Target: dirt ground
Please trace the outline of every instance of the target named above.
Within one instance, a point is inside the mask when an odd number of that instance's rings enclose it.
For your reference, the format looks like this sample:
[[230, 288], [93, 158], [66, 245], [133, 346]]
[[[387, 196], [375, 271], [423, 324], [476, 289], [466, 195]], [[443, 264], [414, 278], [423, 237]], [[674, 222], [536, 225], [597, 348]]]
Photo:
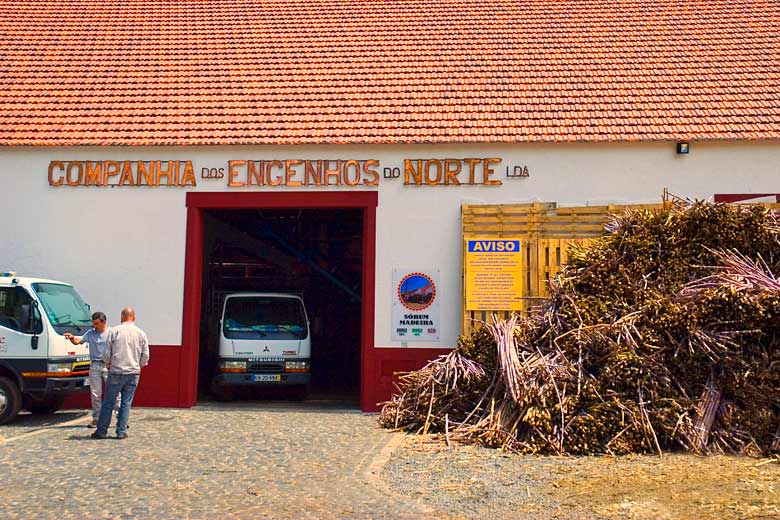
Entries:
[[384, 475], [393, 490], [404, 495], [422, 495], [429, 506], [465, 518], [619, 518], [642, 519], [737, 519], [780, 518], [780, 460], [718, 456], [700, 457], [683, 454], [667, 454], [661, 458], [655, 456], [597, 457], [551, 457], [511, 455], [495, 450], [466, 446], [448, 447], [430, 438], [408, 437], [387, 464]]

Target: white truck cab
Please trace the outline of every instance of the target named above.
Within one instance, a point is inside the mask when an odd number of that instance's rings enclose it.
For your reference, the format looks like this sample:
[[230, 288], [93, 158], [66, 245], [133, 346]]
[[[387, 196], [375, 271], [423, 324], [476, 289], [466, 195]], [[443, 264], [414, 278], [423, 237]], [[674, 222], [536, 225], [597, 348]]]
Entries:
[[302, 298], [294, 294], [278, 293], [230, 293], [225, 295], [219, 324], [218, 369], [212, 388], [218, 396], [224, 396], [231, 386], [293, 386], [298, 398], [307, 395], [311, 379], [310, 367], [311, 349], [311, 338], [308, 319]]
[[70, 284], [56, 281], [36, 278], [17, 277], [14, 272], [0, 272], [0, 424], [11, 421], [23, 407], [33, 413], [51, 413], [60, 408], [66, 395], [88, 390], [89, 357], [87, 345], [73, 345], [62, 335], [69, 332], [79, 337], [92, 327], [89, 308]]

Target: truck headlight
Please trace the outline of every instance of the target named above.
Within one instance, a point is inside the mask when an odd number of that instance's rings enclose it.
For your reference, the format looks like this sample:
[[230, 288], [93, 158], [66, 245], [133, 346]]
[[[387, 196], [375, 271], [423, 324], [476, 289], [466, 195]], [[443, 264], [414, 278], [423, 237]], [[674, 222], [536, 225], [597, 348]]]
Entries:
[[47, 363], [47, 372], [52, 373], [67, 373], [72, 371], [72, 363]]
[[309, 361], [285, 361], [285, 372], [309, 372]]
[[220, 360], [219, 365], [220, 371], [225, 372], [246, 372], [246, 361], [224, 360]]

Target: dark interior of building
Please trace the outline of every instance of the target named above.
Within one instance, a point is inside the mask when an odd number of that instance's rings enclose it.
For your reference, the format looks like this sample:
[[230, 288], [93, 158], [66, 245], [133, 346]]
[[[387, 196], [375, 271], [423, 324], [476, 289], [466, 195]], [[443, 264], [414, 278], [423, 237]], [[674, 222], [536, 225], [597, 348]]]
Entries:
[[[199, 378], [199, 398], [204, 399], [214, 398], [210, 383], [217, 371], [219, 332], [219, 318], [225, 293], [246, 292], [295, 293], [303, 298], [310, 323], [311, 335], [311, 367], [312, 381], [309, 399], [349, 401], [357, 403], [359, 396], [361, 326], [362, 234], [362, 211], [349, 209], [276, 209], [272, 210], [211, 210], [204, 213], [204, 245]], [[265, 388], [259, 389], [240, 389], [235, 399], [286, 399], [285, 388]]]

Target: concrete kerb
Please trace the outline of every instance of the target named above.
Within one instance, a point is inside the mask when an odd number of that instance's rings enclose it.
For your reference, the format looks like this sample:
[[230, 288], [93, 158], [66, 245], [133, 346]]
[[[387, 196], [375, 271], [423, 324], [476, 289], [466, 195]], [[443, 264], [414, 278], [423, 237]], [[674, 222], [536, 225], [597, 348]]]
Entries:
[[[362, 477], [366, 483], [374, 489], [378, 490], [388, 495], [406, 499], [410, 498], [395, 491], [389, 486], [386, 480], [382, 478], [382, 471], [392, 455], [403, 443], [408, 435], [400, 432], [392, 432], [389, 439], [381, 449], [377, 455], [369, 462], [362, 473]], [[422, 514], [431, 515], [436, 511], [419, 500], [416, 505], [420, 507]]]

